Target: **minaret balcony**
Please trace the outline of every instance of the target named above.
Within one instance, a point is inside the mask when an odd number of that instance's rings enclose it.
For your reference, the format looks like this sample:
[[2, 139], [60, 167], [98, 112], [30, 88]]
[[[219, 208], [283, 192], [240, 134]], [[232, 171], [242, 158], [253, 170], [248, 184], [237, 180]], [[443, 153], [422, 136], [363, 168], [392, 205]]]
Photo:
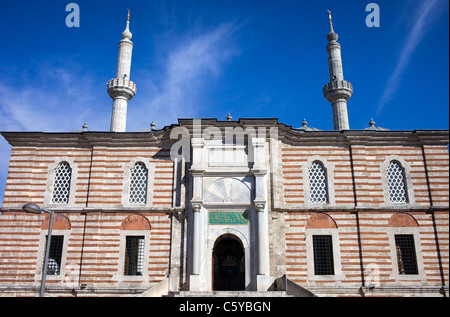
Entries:
[[125, 77], [123, 78], [116, 78], [109, 81], [107, 85], [107, 91], [111, 98], [124, 97], [130, 100], [135, 96], [136, 92], [136, 84], [127, 78]]
[[332, 102], [339, 99], [344, 99], [347, 101], [349, 100], [353, 93], [353, 87], [351, 83], [345, 80], [336, 80], [326, 84], [323, 88], [323, 93], [326, 99], [330, 102]]

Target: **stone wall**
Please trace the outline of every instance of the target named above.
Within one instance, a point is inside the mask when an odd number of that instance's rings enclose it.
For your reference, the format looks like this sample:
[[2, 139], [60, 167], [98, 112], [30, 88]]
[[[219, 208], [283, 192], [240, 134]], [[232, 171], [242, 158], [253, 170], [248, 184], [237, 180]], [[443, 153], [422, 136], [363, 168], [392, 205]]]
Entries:
[[[47, 276], [46, 287], [53, 292], [69, 295], [72, 289], [84, 291], [88, 288], [92, 294], [107, 292], [129, 294], [135, 291], [142, 292], [165, 279], [168, 275], [171, 243], [171, 217], [163, 213], [145, 213], [141, 214], [121, 212], [101, 213], [94, 212], [84, 213], [56, 213], [52, 236], [64, 236], [64, 243], [60, 274]], [[38, 294], [42, 273], [46, 236], [48, 232], [48, 219], [43, 215], [33, 215], [16, 212], [4, 212], [0, 218], [0, 294], [10, 296], [12, 291], [17, 295]], [[126, 236], [145, 236], [144, 259], [144, 272], [142, 276], [125, 276], [124, 271], [124, 253]]]
[[130, 171], [136, 162], [144, 162], [149, 172], [148, 195], [147, 202], [143, 207], [170, 208], [174, 203], [173, 187], [174, 179], [174, 164], [170, 158], [168, 150], [152, 147], [132, 148], [95, 147], [91, 149], [81, 148], [67, 148], [13, 147], [12, 151], [3, 204], [4, 208], [20, 207], [24, 204], [32, 202], [44, 207], [53, 208], [62, 207], [51, 203], [52, 196], [54, 172], [60, 162], [68, 162], [72, 170], [72, 180], [69, 204], [63, 208], [98, 207], [105, 208], [132, 207], [128, 200]]
[[[169, 132], [125, 134], [94, 133], [68, 134], [8, 134], [7, 139], [13, 145], [0, 223], [0, 291], [2, 295], [36, 295], [39, 289], [44, 246], [48, 223], [44, 215], [24, 214], [21, 209], [24, 204], [32, 202], [56, 212], [54, 235], [64, 236], [63, 261], [60, 275], [48, 277], [49, 294], [69, 296], [79, 295], [130, 296], [142, 293], [168, 278], [170, 290], [188, 289], [192, 266], [194, 214], [191, 207], [195, 187], [204, 207], [201, 224], [208, 226], [208, 211], [241, 212], [248, 209], [251, 215], [244, 231], [237, 224], [200, 230], [207, 237], [202, 246], [206, 262], [199, 267], [210, 268], [212, 248], [220, 235], [235, 230], [238, 237], [247, 242], [249, 265], [247, 275], [251, 287], [255, 288], [259, 249], [269, 252], [268, 284], [286, 274], [289, 280], [320, 296], [397, 295], [401, 296], [436, 295], [443, 283], [449, 284], [449, 180], [448, 135], [441, 132], [365, 132], [357, 131], [300, 133], [278, 124], [278, 139], [258, 140], [256, 162], [240, 161], [229, 167], [215, 156], [194, 152], [194, 157], [200, 158], [195, 183], [189, 163], [173, 161], [170, 156]], [[145, 273], [141, 276], [128, 277], [123, 274], [124, 245], [127, 235], [145, 237]], [[405, 234], [414, 236], [419, 274], [412, 276], [399, 275], [395, 244], [395, 234]], [[334, 275], [323, 276], [315, 275], [312, 240], [315, 235], [331, 236], [333, 247]], [[393, 160], [400, 162], [405, 172], [408, 201], [404, 203], [390, 203], [386, 167]], [[61, 162], [68, 162], [72, 169], [69, 204], [61, 205], [52, 203], [55, 170]], [[132, 204], [129, 200], [131, 169], [141, 161], [148, 171], [147, 201], [143, 204]], [[315, 204], [310, 198], [309, 169], [314, 161], [320, 161], [325, 169], [328, 199], [325, 203]], [[195, 145], [199, 152], [223, 147], [222, 143]], [[237, 150], [239, 155], [247, 155], [245, 145], [232, 145], [227, 150]], [[215, 195], [229, 187], [235, 189], [221, 198]], [[268, 230], [259, 231], [257, 224], [267, 220]], [[210, 273], [204, 270], [203, 284], [208, 284]], [[262, 207], [257, 205], [256, 198], [265, 198]], [[275, 120], [268, 120], [266, 125], [271, 128]], [[258, 122], [250, 120], [249, 125], [257, 126]]]

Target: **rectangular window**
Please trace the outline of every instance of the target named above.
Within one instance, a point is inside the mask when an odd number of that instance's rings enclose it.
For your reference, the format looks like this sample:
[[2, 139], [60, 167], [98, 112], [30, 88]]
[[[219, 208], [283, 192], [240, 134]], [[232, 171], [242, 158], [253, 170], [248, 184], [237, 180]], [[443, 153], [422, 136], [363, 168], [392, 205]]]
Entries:
[[[62, 255], [64, 239], [64, 236], [52, 236], [51, 238], [49, 256], [47, 267], [47, 275], [60, 275], [60, 272]], [[46, 236], [46, 242], [45, 247], [46, 249], [48, 238], [48, 236]]]
[[395, 240], [397, 256], [399, 274], [404, 275], [414, 274], [418, 274], [418, 269], [416, 255], [414, 240], [413, 235], [395, 235]]
[[144, 237], [128, 236], [130, 237], [126, 237], [125, 265], [124, 266], [124, 274], [128, 276], [143, 276], [144, 252], [144, 241], [145, 241]]
[[334, 275], [333, 247], [332, 246], [332, 236], [319, 236], [315, 235], [317, 236], [313, 236], [314, 263], [315, 275]]

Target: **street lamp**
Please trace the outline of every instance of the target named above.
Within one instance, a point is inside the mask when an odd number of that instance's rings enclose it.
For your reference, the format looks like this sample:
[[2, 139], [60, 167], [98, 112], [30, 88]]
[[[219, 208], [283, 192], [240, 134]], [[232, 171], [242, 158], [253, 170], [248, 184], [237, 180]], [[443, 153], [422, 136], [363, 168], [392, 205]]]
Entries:
[[40, 297], [44, 297], [46, 279], [48, 262], [51, 242], [52, 231], [54, 215], [54, 213], [55, 212], [44, 209], [41, 208], [37, 205], [33, 203], [28, 203], [22, 207], [22, 210], [26, 212], [36, 214], [49, 213], [50, 215], [50, 219], [48, 233], [47, 243], [44, 262], [44, 266], [42, 275], [40, 293]]

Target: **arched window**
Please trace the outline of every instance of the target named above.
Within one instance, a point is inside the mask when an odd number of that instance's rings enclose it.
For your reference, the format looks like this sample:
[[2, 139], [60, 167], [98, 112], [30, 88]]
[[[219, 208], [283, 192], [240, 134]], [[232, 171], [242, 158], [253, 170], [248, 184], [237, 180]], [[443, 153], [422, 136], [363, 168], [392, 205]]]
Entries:
[[416, 279], [426, 280], [423, 268], [423, 264], [422, 247], [420, 239], [419, 223], [412, 215], [405, 213], [397, 213], [392, 215], [388, 222], [386, 230], [389, 237], [389, 241], [391, 252], [393, 271], [393, 276], [399, 280], [400, 280], [407, 276], [414, 275]]
[[[67, 257], [67, 250], [71, 226], [71, 221], [63, 214], [55, 213], [52, 227], [53, 231], [50, 244], [49, 255], [47, 266], [47, 276], [50, 277], [64, 276]], [[41, 224], [41, 242], [42, 248], [39, 249], [45, 252], [48, 240], [48, 233], [50, 221], [50, 216], [49, 214]], [[44, 264], [44, 252], [41, 252], [39, 257], [43, 267]]]
[[72, 174], [72, 170], [68, 162], [61, 162], [58, 166], [55, 172], [55, 177], [53, 191], [52, 203], [57, 204], [69, 204], [70, 188]]
[[395, 203], [408, 203], [408, 198], [406, 182], [405, 172], [400, 162], [394, 160], [390, 162], [390, 163], [387, 169], [387, 173], [389, 192], [390, 202]]
[[319, 161], [314, 161], [311, 166], [309, 170], [309, 178], [310, 202], [314, 204], [327, 203], [329, 202], [328, 193], [327, 176], [327, 172], [323, 164]]
[[321, 277], [327, 276], [327, 279], [334, 280], [339, 280], [342, 275], [342, 270], [338, 229], [338, 227], [334, 219], [326, 213], [314, 213], [307, 222], [305, 228], [305, 232], [307, 256], [307, 264], [308, 280], [314, 281], [321, 280]]
[[148, 173], [148, 170], [143, 162], [138, 162], [131, 171], [130, 184], [129, 203], [134, 204], [145, 204], [147, 200]]
[[141, 215], [135, 214], [126, 218], [121, 225], [121, 249], [120, 253], [123, 257], [119, 266], [119, 271], [123, 274], [123, 278], [127, 281], [133, 280], [136, 281], [148, 280], [148, 262], [149, 255], [150, 235], [151, 225], [147, 218]]

